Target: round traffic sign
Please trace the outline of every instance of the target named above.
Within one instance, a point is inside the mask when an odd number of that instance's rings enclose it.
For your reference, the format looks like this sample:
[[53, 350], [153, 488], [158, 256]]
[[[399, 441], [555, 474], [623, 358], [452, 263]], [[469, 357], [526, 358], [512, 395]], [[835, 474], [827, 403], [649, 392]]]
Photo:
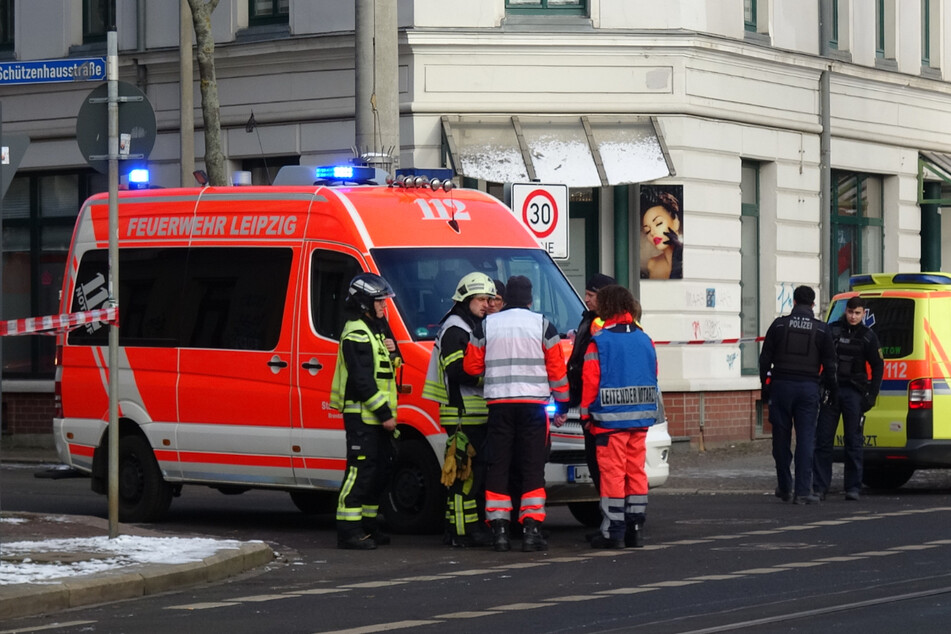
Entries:
[[[103, 158], [89, 159], [90, 156], [104, 157], [108, 155], [108, 83], [103, 83], [91, 91], [81, 106], [76, 123], [76, 138], [80, 150], [91, 167], [104, 174], [108, 174], [108, 160]], [[147, 157], [153, 148], [156, 137], [156, 120], [152, 106], [144, 93], [134, 85], [123, 81], [118, 81], [118, 97], [136, 97], [141, 100], [120, 102], [118, 108], [119, 132], [129, 134], [130, 138], [129, 154]], [[144, 159], [124, 159], [120, 157], [120, 173], [125, 173], [138, 164], [144, 163]]]
[[553, 196], [544, 189], [536, 189], [529, 193], [523, 204], [522, 211], [523, 221], [537, 238], [545, 238], [553, 232], [558, 223], [558, 206]]

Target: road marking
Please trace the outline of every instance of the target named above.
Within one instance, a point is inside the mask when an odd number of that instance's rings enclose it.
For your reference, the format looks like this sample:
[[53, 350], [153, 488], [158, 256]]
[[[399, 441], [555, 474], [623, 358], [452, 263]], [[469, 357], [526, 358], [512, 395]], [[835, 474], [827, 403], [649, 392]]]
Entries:
[[826, 563], [847, 562], [860, 560], [865, 559], [865, 557], [856, 555], [857, 556], [832, 556], [819, 559], [815, 560], [821, 562]]
[[223, 607], [237, 606], [241, 604], [233, 602], [204, 602], [202, 603], [197, 603], [166, 607], [166, 609], [186, 610], [199, 610]]
[[446, 575], [422, 575], [418, 576], [398, 578], [393, 581], [401, 582], [428, 581], [444, 580], [448, 578]]
[[501, 570], [530, 568], [535, 567], [544, 566], [548, 565], [548, 562], [525, 562], [521, 563], [515, 563], [496, 566], [494, 569]]
[[463, 611], [453, 613], [437, 615], [433, 618], [442, 619], [451, 619], [456, 618], [460, 619], [471, 618], [476, 618], [480, 617], [500, 614], [500, 612], [484, 611]]
[[728, 574], [714, 574], [710, 575], [706, 575], [694, 577], [690, 577], [687, 579], [702, 581], [716, 581], [741, 578], [744, 575]]
[[500, 611], [517, 611], [535, 609], [545, 607], [550, 607], [556, 604], [551, 603], [532, 603], [525, 602], [521, 603], [516, 603], [488, 608], [489, 610]]
[[298, 596], [298, 593], [286, 593], [284, 594], [277, 594], [257, 595], [234, 598], [229, 600], [235, 602], [264, 602], [279, 599], [283, 599]]
[[472, 576], [485, 574], [489, 574], [494, 573], [499, 571], [495, 569], [472, 569], [468, 570], [452, 571], [444, 573], [445, 577], [466, 576]]
[[30, 632], [39, 632], [52, 629], [56, 629], [94, 624], [97, 622], [95, 621], [73, 621], [69, 622], [61, 622], [53, 624], [28, 628], [19, 628], [12, 630], [3, 630], [0, 634], [16, 634]]
[[432, 625], [441, 623], [441, 621], [433, 620], [408, 620], [360, 627], [341, 630], [337, 630], [325, 632], [322, 634], [370, 634], [377, 632], [389, 631], [399, 629], [418, 627], [426, 625]]
[[729, 540], [741, 538], [741, 534], [729, 534], [727, 535], [721, 535], [711, 536], [706, 539], [713, 540]]
[[910, 545], [900, 546], [892, 548], [891, 550], [902, 551], [912, 551], [932, 549], [937, 547], [937, 545], [927, 544], [912, 544]]
[[403, 582], [392, 580], [382, 580], [380, 581], [374, 581], [351, 584], [346, 584], [339, 586], [342, 588], [377, 588], [401, 585], [405, 582]]
[[299, 591], [295, 591], [287, 594], [296, 595], [319, 595], [337, 593], [347, 592], [350, 590], [343, 588], [317, 588], [315, 589], [311, 589]]
[[752, 574], [768, 574], [783, 571], [784, 569], [777, 567], [772, 567], [770, 568], [756, 568], [748, 569], [737, 571], [733, 574], [743, 575]]
[[657, 587], [646, 586], [642, 587], [635, 587], [619, 588], [608, 590], [598, 591], [594, 594], [615, 595], [623, 595], [634, 594], [653, 591], [660, 589]]
[[550, 602], [577, 602], [595, 599], [607, 598], [606, 596], [588, 595], [568, 595], [566, 596], [544, 599], [541, 601]]
[[808, 561], [806, 562], [793, 562], [782, 564], [778, 564], [777, 567], [784, 568], [803, 568], [819, 566], [824, 565], [824, 563], [819, 561]]
[[664, 587], [679, 587], [697, 584], [702, 581], [690, 579], [685, 579], [683, 580], [674, 580], [657, 582], [646, 584], [644, 585], [651, 587], [663, 588]]

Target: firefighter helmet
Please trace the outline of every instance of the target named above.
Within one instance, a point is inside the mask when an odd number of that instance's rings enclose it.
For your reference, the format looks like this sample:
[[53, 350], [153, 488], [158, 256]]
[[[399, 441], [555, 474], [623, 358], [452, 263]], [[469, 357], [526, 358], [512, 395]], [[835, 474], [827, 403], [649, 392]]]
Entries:
[[496, 293], [494, 282], [488, 275], [480, 272], [472, 272], [461, 278], [451, 299], [456, 302], [462, 302], [475, 295], [485, 295], [494, 296]]
[[395, 294], [386, 280], [380, 276], [372, 273], [362, 273], [355, 276], [350, 283], [346, 300], [347, 305], [364, 313], [373, 312], [373, 301], [394, 297]]

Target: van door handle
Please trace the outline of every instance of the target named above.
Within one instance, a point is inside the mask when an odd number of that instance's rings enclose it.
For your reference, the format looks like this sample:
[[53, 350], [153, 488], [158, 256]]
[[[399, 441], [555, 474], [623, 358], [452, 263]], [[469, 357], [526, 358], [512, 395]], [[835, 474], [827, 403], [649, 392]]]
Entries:
[[316, 376], [319, 371], [324, 367], [316, 358], [312, 357], [307, 362], [303, 363], [301, 367], [305, 369], [309, 372], [311, 376]]
[[278, 355], [274, 355], [268, 362], [267, 365], [270, 366], [271, 370], [273, 374], [278, 374], [280, 370], [287, 367], [288, 363], [282, 360]]

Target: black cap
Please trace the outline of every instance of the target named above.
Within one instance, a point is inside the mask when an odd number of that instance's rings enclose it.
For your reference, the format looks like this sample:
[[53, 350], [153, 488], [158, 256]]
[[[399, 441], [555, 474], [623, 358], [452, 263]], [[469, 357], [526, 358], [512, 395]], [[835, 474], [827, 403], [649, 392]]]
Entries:
[[585, 289], [592, 292], [596, 292], [606, 286], [616, 284], [616, 280], [612, 277], [601, 273], [597, 273], [590, 278], [586, 284]]
[[507, 305], [518, 307], [528, 307], [532, 302], [532, 283], [530, 279], [521, 275], [517, 275], [509, 278], [505, 286], [505, 291], [504, 298]]
[[505, 284], [501, 280], [495, 279], [493, 280], [496, 290], [496, 295], [500, 296], [505, 297]]

